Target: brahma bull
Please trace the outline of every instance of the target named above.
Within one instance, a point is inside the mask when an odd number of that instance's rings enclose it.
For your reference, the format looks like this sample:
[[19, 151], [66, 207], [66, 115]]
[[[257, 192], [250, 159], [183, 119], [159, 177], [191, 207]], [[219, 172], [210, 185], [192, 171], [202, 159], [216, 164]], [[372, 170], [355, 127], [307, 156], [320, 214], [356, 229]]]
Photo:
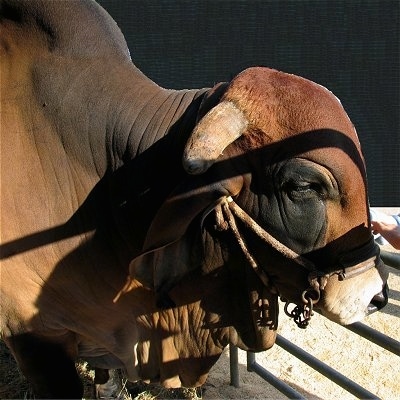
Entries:
[[381, 292], [387, 277], [371, 236], [364, 164], [355, 129], [336, 97], [325, 88], [300, 77], [261, 67], [249, 68], [227, 83], [203, 90], [166, 90], [156, 85], [133, 65], [123, 36], [110, 16], [94, 1], [1, 0], [1, 335], [14, 355], [23, 373], [29, 378], [38, 397], [71, 398], [82, 397], [82, 388], [73, 361], [80, 356], [99, 368], [124, 368], [129, 379], [160, 380], [165, 387], [200, 386], [226, 345], [231, 343], [253, 351], [267, 350], [274, 343], [278, 317], [278, 295], [297, 305], [290, 313], [301, 327], [306, 324], [315, 306], [329, 318], [345, 325], [363, 317], [372, 298]]

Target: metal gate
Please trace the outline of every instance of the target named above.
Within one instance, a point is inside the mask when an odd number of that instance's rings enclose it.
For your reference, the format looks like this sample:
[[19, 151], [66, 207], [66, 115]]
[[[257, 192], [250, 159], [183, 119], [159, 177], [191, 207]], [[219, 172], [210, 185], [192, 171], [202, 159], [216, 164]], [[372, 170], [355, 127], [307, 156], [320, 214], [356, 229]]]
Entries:
[[[282, 348], [347, 391], [358, 398], [367, 399], [377, 399], [378, 397], [347, 377], [301, 348], [291, 342], [282, 336], [278, 334], [276, 340], [276, 345]], [[277, 377], [257, 362], [255, 353], [247, 352], [247, 371], [254, 372], [290, 399], [305, 399], [305, 397], [282, 380]], [[360, 322], [358, 322], [344, 327], [386, 350], [400, 357], [400, 342]], [[231, 345], [229, 350], [230, 352], [230, 383], [235, 387], [239, 387], [238, 348]], [[395, 267], [399, 270], [399, 264]]]
[[[359, 398], [366, 399], [377, 399], [377, 396], [362, 387], [342, 374], [283, 337], [277, 334], [276, 345], [280, 346], [291, 354], [343, 388], [350, 393]], [[255, 353], [247, 352], [247, 370], [256, 373], [262, 378], [286, 396], [292, 399], [305, 399], [302, 395], [286, 383], [275, 376], [257, 362]], [[357, 322], [346, 327], [352, 331], [400, 357], [400, 342], [371, 328], [364, 324]], [[238, 349], [234, 346], [230, 346], [230, 369], [231, 385], [239, 388]]]

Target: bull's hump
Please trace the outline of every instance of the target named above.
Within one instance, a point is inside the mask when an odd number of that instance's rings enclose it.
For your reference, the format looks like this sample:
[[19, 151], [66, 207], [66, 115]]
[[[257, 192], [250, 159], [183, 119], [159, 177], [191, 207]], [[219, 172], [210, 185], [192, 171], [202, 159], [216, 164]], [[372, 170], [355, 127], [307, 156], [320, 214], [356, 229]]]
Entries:
[[[102, 56], [106, 55], [130, 59], [129, 52], [124, 36], [113, 19], [106, 13], [104, 9], [95, 2], [91, 0], [70, 1], [66, 0], [53, 1], [33, 0], [0, 0], [0, 21], [3, 31], [14, 32], [14, 37], [12, 41], [2, 43], [3, 50], [9, 50], [17, 40], [17, 36], [27, 38], [29, 35], [29, 46], [32, 50], [32, 56], [35, 56], [34, 52], [40, 48], [51, 53], [69, 54], [82, 57]], [[33, 49], [32, 42], [37, 42]], [[18, 42], [19, 47], [24, 42]]]

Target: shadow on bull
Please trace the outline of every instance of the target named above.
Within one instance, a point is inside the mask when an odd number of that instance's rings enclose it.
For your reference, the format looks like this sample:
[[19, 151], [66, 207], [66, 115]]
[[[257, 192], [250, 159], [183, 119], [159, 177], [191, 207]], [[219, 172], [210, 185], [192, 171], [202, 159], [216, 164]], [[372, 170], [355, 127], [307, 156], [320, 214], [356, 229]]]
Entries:
[[[178, 147], [179, 151], [175, 151], [175, 158], [168, 149], [173, 141], [167, 135], [134, 159], [129, 161], [117, 171], [107, 173], [93, 189], [85, 201], [71, 218], [64, 224], [5, 243], [0, 245], [0, 260], [83, 233], [103, 227], [115, 227], [123, 230], [126, 234], [137, 235], [134, 239], [143, 243], [146, 232], [157, 210], [171, 191], [178, 187], [178, 191], [191, 190], [239, 175], [251, 172], [247, 162], [249, 154], [240, 155], [236, 160], [229, 159], [218, 162], [203, 176], [188, 176], [183, 170], [180, 162], [183, 149], [182, 142]], [[294, 157], [311, 150], [322, 148], [340, 148], [347, 154], [365, 177], [364, 165], [354, 144], [347, 136], [337, 131], [328, 129], [308, 132], [277, 142], [251, 152], [251, 157], [255, 156], [276, 162]], [[230, 166], [233, 161], [236, 168], [228, 170], [225, 165]], [[223, 169], [224, 175], [214, 172]], [[140, 252], [140, 247], [132, 250]], [[118, 220], [113, 220], [114, 215]], [[130, 240], [127, 244], [132, 245]]]
[[[338, 131], [321, 130], [304, 133], [251, 152], [218, 162], [201, 176], [189, 176], [184, 172], [180, 160], [185, 140], [176, 140], [175, 135], [168, 135], [118, 170], [109, 172], [101, 179], [75, 214], [65, 224], [3, 244], [0, 257], [4, 258], [82, 234], [82, 244], [58, 262], [51, 274], [43, 283], [42, 292], [36, 303], [38, 313], [30, 323], [56, 333], [61, 340], [50, 347], [39, 339], [26, 337], [19, 341], [25, 346], [24, 352], [42, 359], [42, 368], [50, 371], [54, 378], [64, 375], [63, 362], [54, 367], [53, 358], [68, 360], [79, 354], [101, 368], [121, 368], [129, 364], [140, 364], [140, 374], [151, 380], [159, 380], [172, 386], [177, 375], [185, 385], [190, 386], [194, 376], [205, 376], [230, 340], [250, 351], [265, 350], [273, 345], [278, 321], [277, 292], [267, 291], [252, 269], [246, 267], [246, 258], [228, 231], [215, 230], [215, 220], [212, 213], [202, 216], [203, 212], [225, 194], [218, 183], [252, 172], [250, 158], [270, 164], [289, 159], [315, 149], [340, 148], [359, 169], [361, 176], [365, 177], [363, 162], [353, 142]], [[151, 281], [134, 282], [130, 281], [128, 268], [132, 260], [140, 255], [149, 240], [148, 233], [151, 228], [158, 237], [154, 242], [158, 247], [164, 238], [176, 240], [184, 236], [184, 245], [191, 250], [185, 257], [187, 270], [168, 280], [168, 294], [173, 303], [161, 310], [157, 307]], [[273, 260], [277, 274], [271, 273], [273, 279], [281, 279], [282, 271], [288, 271], [282, 283], [289, 285], [289, 289], [307, 286], [307, 276], [278, 254], [275, 249], [262, 246], [250, 233], [246, 237], [263, 264]], [[338, 248], [356, 245], [360, 236], [365, 237], [367, 228], [359, 226], [329, 244], [328, 248], [309, 254], [310, 258], [331, 258]], [[167, 209], [167, 225], [158, 222], [155, 229], [152, 224], [159, 211], [170, 198], [175, 199]], [[305, 224], [316, 217], [312, 214], [303, 216]], [[132, 354], [137, 342], [138, 359]], [[219, 244], [217, 253], [213, 254], [214, 242]], [[202, 343], [202, 348], [197, 348], [196, 342]], [[126, 354], [126, 348], [131, 348], [131, 354]], [[205, 331], [210, 336], [202, 339]], [[210, 243], [206, 249], [201, 243]], [[172, 359], [163, 359], [167, 353]]]

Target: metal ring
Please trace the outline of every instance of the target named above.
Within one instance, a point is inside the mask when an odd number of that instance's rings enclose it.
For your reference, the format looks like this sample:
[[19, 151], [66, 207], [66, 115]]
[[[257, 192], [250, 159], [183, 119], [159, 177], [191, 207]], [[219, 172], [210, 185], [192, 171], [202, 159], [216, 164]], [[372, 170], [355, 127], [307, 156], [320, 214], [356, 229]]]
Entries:
[[320, 291], [314, 288], [310, 287], [302, 293], [302, 299], [303, 303], [307, 305], [308, 304], [311, 302], [314, 304], [316, 304], [320, 299]]

